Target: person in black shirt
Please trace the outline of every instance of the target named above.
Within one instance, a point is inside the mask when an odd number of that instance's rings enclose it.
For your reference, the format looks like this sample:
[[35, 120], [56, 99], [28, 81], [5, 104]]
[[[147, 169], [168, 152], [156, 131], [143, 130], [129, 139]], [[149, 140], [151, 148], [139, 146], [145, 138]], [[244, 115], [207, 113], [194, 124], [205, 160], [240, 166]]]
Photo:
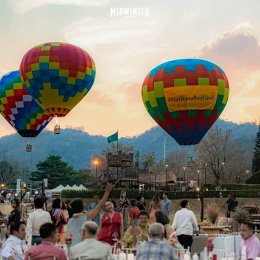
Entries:
[[231, 212], [235, 212], [238, 205], [238, 202], [235, 195], [233, 195], [233, 198], [231, 202], [230, 209]]
[[137, 197], [137, 201], [136, 205], [139, 209], [140, 211], [145, 210], [146, 210], [145, 206], [144, 197], [140, 196]]
[[20, 221], [21, 217], [21, 212], [20, 214], [19, 206], [20, 204], [18, 199], [14, 199], [11, 201], [11, 205], [13, 209], [10, 214], [8, 218], [8, 224], [12, 222], [15, 222]]
[[73, 218], [72, 217], [74, 213], [73, 210], [70, 205], [70, 200], [67, 200], [63, 203], [65, 203], [66, 208], [68, 212], [69, 218]]

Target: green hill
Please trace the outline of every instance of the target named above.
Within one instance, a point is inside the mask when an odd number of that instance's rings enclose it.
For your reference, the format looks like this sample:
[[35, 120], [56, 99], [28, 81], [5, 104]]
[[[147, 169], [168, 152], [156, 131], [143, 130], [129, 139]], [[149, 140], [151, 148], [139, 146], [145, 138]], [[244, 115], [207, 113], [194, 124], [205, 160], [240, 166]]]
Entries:
[[[44, 159], [50, 154], [56, 154], [61, 156], [66, 161], [77, 169], [88, 168], [91, 163], [91, 159], [94, 156], [99, 154], [109, 146], [105, 136], [89, 135], [88, 133], [77, 130], [69, 129], [63, 129], [60, 135], [56, 135], [52, 132], [46, 131], [43, 132], [36, 138], [29, 139], [23, 138], [16, 134], [0, 138], [0, 160], [17, 160], [21, 162], [25, 165], [31, 165], [32, 169], [38, 161]], [[168, 151], [178, 150], [180, 146], [167, 134], [160, 127], [155, 127], [139, 135], [132, 138], [122, 138], [118, 141], [124, 143], [133, 145], [136, 151], [139, 151], [141, 156], [146, 153], [150, 152], [154, 152], [159, 159], [162, 159], [164, 146], [164, 138], [167, 137], [167, 147]], [[242, 124], [237, 124], [220, 120], [218, 120], [217, 125], [221, 128], [231, 129], [233, 138], [240, 140], [246, 149], [253, 150], [254, 140], [256, 136], [257, 129], [257, 125], [248, 123]], [[32, 142], [33, 148], [32, 153], [26, 153], [25, 147], [28, 140]], [[191, 146], [185, 147], [190, 153], [194, 153]]]

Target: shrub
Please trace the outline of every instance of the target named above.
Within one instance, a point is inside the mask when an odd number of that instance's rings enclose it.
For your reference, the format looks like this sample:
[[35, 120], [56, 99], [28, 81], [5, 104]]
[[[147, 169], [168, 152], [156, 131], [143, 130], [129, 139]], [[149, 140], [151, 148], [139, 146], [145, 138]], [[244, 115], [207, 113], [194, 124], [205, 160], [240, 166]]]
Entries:
[[217, 204], [216, 203], [212, 203], [208, 205], [206, 210], [207, 214], [208, 217], [213, 225], [215, 224], [219, 215], [219, 210], [220, 210]]
[[239, 223], [240, 223], [244, 222], [249, 221], [249, 217], [247, 213], [244, 209], [238, 208], [234, 214], [233, 213], [233, 218]]
[[[221, 197], [226, 198], [229, 193], [233, 194], [239, 197], [245, 197], [245, 198], [249, 197], [253, 198], [256, 197], [260, 197], [260, 188], [259, 191], [253, 190], [239, 190], [217, 191], [208, 191], [204, 192], [204, 198], [219, 198]], [[105, 190], [95, 189], [84, 191], [63, 190], [61, 194], [62, 198], [91, 198], [95, 195], [103, 196]], [[199, 193], [195, 191], [184, 191], [186, 192], [178, 191], [168, 191], [169, 199], [178, 199], [187, 198], [185, 199], [197, 198], [199, 197]], [[158, 191], [146, 190], [139, 193], [138, 190], [127, 190], [127, 198], [136, 198], [138, 195], [143, 196], [147, 199], [152, 199], [153, 195], [158, 192], [161, 197], [162, 191]], [[116, 199], [120, 197], [121, 189], [113, 189], [109, 197]]]

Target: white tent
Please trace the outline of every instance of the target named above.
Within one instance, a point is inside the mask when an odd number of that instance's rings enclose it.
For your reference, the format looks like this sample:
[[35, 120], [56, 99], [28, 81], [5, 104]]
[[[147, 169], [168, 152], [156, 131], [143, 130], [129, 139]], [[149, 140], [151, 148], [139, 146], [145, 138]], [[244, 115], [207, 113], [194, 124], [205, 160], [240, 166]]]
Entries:
[[64, 188], [64, 186], [63, 185], [59, 185], [59, 186], [51, 190], [47, 190], [46, 193], [61, 193]]
[[46, 190], [46, 193], [60, 193], [64, 190], [87, 190], [86, 186], [85, 188], [82, 184], [78, 186], [77, 185], [73, 185], [72, 187], [68, 185], [67, 185], [64, 187], [63, 185], [59, 185], [59, 186], [51, 190]]
[[79, 187], [78, 186], [74, 184], [71, 189], [75, 190], [79, 190]]
[[73, 188], [71, 186], [67, 185], [64, 187], [64, 190], [72, 190]]
[[79, 188], [78, 186], [79, 190], [89, 190], [81, 184], [80, 186], [79, 184]]

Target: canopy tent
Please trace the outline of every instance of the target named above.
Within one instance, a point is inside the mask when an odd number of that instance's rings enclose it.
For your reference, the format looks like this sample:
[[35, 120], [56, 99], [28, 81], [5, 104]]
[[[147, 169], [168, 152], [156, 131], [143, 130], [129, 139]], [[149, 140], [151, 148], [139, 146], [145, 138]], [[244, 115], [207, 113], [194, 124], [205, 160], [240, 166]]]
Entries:
[[58, 193], [62, 192], [63, 189], [64, 191], [64, 186], [63, 185], [59, 185], [59, 186], [51, 190], [47, 190], [46, 193]]
[[65, 190], [72, 190], [74, 188], [70, 187], [72, 186], [66, 185], [64, 189]]
[[64, 187], [63, 185], [59, 185], [59, 186], [55, 188], [50, 190], [47, 190], [44, 192], [49, 193], [60, 193], [64, 190], [87, 190], [86, 186], [85, 188], [82, 184], [78, 186], [77, 185], [73, 185], [72, 187], [68, 185], [67, 185]]
[[87, 190], [86, 186], [85, 188], [81, 183], [81, 186], [80, 184], [78, 188], [81, 190]]

